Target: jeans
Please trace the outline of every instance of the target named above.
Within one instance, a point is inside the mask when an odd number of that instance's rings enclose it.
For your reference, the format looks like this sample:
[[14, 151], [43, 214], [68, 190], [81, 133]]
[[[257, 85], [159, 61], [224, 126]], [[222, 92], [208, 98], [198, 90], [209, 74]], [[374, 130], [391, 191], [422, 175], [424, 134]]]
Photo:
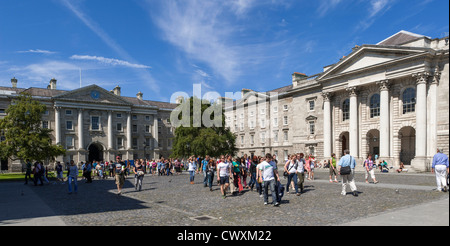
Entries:
[[295, 192], [298, 193], [297, 176], [297, 174], [295, 173], [290, 173], [288, 176], [287, 181], [288, 179], [286, 186], [286, 192], [289, 192], [289, 188], [292, 180], [294, 182]]
[[211, 172], [208, 176], [208, 174], [206, 175], [207, 181], [208, 184], [210, 189], [212, 189], [212, 185], [214, 178], [214, 173]]
[[72, 193], [72, 182], [74, 185], [74, 192], [77, 192], [78, 188], [77, 182], [77, 178], [75, 177], [70, 177], [69, 175], [68, 180], [68, 185], [69, 193]]
[[270, 187], [272, 199], [273, 202], [275, 203], [277, 200], [275, 188], [275, 184], [276, 180], [274, 179], [272, 180], [268, 180], [263, 182], [264, 184], [264, 201], [265, 203], [268, 202], [268, 191], [269, 187]]
[[251, 176], [250, 181], [248, 185], [249, 186], [250, 186], [252, 190], [253, 188], [256, 183], [256, 173], [252, 173]]
[[144, 175], [138, 176], [139, 175], [135, 175], [135, 189], [140, 191], [142, 188], [142, 186]]
[[189, 171], [190, 177], [190, 182], [194, 182], [195, 175], [195, 171]]
[[204, 178], [203, 183], [206, 188], [207, 185], [208, 178], [207, 175], [208, 177], [206, 170], [203, 170], [203, 174]]

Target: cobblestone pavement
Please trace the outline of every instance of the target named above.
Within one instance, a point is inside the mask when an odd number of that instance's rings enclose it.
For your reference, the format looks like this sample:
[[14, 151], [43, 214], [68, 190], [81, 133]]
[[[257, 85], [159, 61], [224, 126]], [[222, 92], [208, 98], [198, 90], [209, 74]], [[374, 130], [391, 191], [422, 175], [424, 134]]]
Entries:
[[[203, 187], [203, 174], [195, 174], [195, 184], [189, 184], [189, 176], [186, 172], [179, 176], [157, 176], [145, 175], [143, 185], [143, 190], [138, 192], [134, 188], [134, 176], [130, 175], [125, 182], [123, 194], [118, 196], [114, 179], [96, 180], [89, 184], [79, 180], [79, 194], [68, 195], [67, 185], [53, 184], [41, 187], [28, 186], [65, 224], [78, 226], [89, 225], [107, 226], [111, 225], [178, 226], [308, 226], [339, 225], [385, 212], [447, 198], [449, 193], [432, 191], [436, 187], [434, 174], [400, 174], [392, 173], [386, 174], [376, 173], [379, 184], [364, 183], [364, 173], [357, 173], [356, 178], [359, 197], [349, 195], [341, 196], [341, 183], [328, 183], [328, 169], [316, 171], [315, 181], [306, 180], [304, 193], [299, 197], [293, 194], [285, 194], [280, 206], [265, 205], [257, 192], [246, 190], [240, 196], [229, 196], [225, 199], [221, 198], [220, 187], [214, 182], [213, 191]], [[281, 182], [285, 185], [288, 180], [281, 178]], [[194, 219], [197, 217], [205, 217], [202, 219]]]

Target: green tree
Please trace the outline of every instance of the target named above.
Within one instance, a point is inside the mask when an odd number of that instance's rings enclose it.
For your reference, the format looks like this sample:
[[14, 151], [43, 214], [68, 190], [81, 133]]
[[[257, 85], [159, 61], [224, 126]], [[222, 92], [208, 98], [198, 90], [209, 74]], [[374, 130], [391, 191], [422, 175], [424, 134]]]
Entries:
[[171, 122], [176, 126], [172, 157], [185, 157], [193, 155], [200, 156], [210, 156], [217, 157], [223, 154], [228, 154], [233, 155], [238, 151], [235, 145], [236, 137], [230, 130], [225, 127], [225, 117], [222, 109], [222, 105], [216, 103], [212, 104], [206, 101], [202, 101], [195, 97], [191, 97], [174, 110], [171, 116]]
[[20, 94], [6, 110], [7, 116], [0, 120], [0, 132], [4, 137], [4, 141], [0, 142], [0, 156], [2, 159], [21, 160], [34, 160], [38, 161], [53, 160], [58, 156], [65, 154], [65, 149], [60, 145], [53, 145], [50, 136], [52, 130], [42, 128], [42, 116], [47, 109], [45, 105], [37, 101], [32, 99], [31, 95], [27, 94]]

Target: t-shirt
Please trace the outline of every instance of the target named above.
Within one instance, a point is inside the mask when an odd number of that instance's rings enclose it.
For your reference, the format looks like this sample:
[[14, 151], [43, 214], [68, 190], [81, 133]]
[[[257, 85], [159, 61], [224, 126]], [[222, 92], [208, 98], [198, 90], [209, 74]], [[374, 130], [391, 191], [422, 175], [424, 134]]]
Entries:
[[274, 170], [276, 170], [276, 166], [274, 162], [271, 161], [270, 163], [264, 161], [258, 165], [260, 170], [262, 171], [262, 176], [264, 181], [267, 181], [274, 180]]
[[188, 169], [188, 171], [195, 171], [196, 170], [196, 166], [195, 162], [189, 162]]
[[230, 167], [228, 163], [220, 162], [217, 167], [218, 173], [219, 171], [219, 176], [221, 177], [225, 177], [229, 176], [229, 169]]
[[122, 174], [122, 168], [125, 164], [123, 162], [119, 162], [115, 164], [115, 169], [116, 175]]
[[240, 164], [234, 161], [232, 162], [233, 168], [233, 172], [238, 173], [240, 173]]

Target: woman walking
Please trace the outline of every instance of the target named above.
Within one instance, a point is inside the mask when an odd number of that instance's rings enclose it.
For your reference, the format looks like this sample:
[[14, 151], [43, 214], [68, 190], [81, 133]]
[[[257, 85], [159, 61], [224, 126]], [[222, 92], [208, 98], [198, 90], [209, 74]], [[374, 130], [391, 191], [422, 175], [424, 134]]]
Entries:
[[369, 154], [364, 162], [365, 172], [365, 177], [366, 183], [369, 183], [368, 180], [369, 173], [372, 179], [374, 184], [377, 184], [378, 182], [375, 177], [374, 169], [374, 163], [372, 159], [372, 155], [370, 154]]
[[72, 183], [74, 187], [74, 191], [76, 194], [78, 190], [77, 179], [78, 175], [79, 175], [77, 166], [75, 165], [73, 160], [71, 160], [67, 176], [68, 178], [68, 186], [69, 194], [72, 194]]
[[329, 161], [329, 182], [332, 183], [332, 176], [334, 173], [334, 182], [338, 183], [337, 178], [337, 173], [336, 160], [335, 155], [336, 154], [332, 153], [331, 158]]
[[293, 181], [296, 195], [299, 196], [300, 194], [298, 191], [297, 179], [298, 165], [296, 157], [296, 155], [292, 155], [290, 160], [287, 161], [284, 167], [284, 171], [288, 174], [287, 179], [286, 189], [286, 193], [289, 193], [289, 188], [292, 181]]
[[214, 191], [212, 189], [212, 185], [214, 177], [214, 175], [216, 168], [215, 162], [212, 158], [210, 161], [209, 159], [207, 166], [206, 165], [206, 170], [207, 182], [210, 189], [210, 191]]
[[142, 161], [137, 160], [135, 165], [133, 169], [133, 170], [135, 174], [135, 188], [136, 192], [137, 190], [141, 191], [142, 187], [143, 180], [144, 176], [144, 167], [141, 162]]

